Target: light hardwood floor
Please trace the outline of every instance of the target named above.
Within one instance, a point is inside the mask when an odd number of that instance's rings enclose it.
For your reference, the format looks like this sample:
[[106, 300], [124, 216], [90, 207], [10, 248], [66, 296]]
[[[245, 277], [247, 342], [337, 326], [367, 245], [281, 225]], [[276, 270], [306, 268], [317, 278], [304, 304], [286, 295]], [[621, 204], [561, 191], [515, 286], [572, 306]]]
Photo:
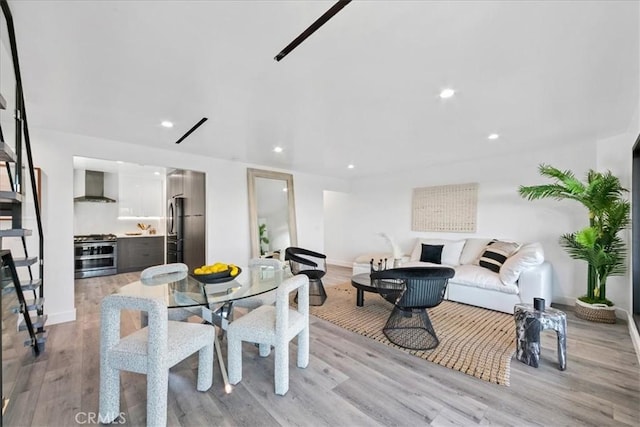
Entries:
[[[195, 390], [197, 357], [193, 356], [171, 369], [168, 400], [168, 425], [175, 426], [322, 426], [428, 425], [439, 426], [487, 424], [521, 426], [638, 426], [640, 422], [640, 370], [626, 324], [605, 325], [581, 321], [568, 311], [568, 368], [563, 372], [557, 369], [554, 332], [544, 331], [541, 365], [537, 370], [512, 359], [511, 387], [494, 385], [423, 360], [312, 317], [310, 366], [306, 369], [295, 368], [295, 344], [291, 345], [290, 391], [283, 397], [275, 395], [273, 389], [273, 355], [265, 359], [259, 357], [257, 348], [249, 343], [244, 346], [244, 380], [226, 395], [218, 368], [214, 371], [214, 385], [206, 394]], [[9, 297], [3, 297], [3, 390], [11, 400], [4, 418], [4, 426], [67, 426], [90, 423], [88, 416], [97, 412], [99, 379], [99, 306], [102, 296], [115, 292], [121, 285], [137, 279], [138, 272], [76, 281], [77, 321], [49, 327], [49, 340], [44, 354], [36, 359], [22, 344], [23, 334], [15, 334], [15, 316], [8, 313]], [[121, 407], [126, 425], [145, 425], [146, 383], [143, 375], [123, 373]], [[324, 285], [344, 283], [349, 280], [350, 269], [331, 266]], [[133, 315], [125, 317], [123, 328], [134, 328], [139, 320]], [[226, 340], [222, 349], [226, 355]], [[378, 297], [367, 293], [366, 298]]]

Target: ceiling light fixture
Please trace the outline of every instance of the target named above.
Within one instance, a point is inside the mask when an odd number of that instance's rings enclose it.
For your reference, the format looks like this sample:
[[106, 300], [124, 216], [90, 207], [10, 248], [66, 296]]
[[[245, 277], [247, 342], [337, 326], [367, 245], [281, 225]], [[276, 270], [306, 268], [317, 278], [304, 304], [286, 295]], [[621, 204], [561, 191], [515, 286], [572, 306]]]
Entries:
[[488, 136], [489, 141], [490, 140], [495, 140], [499, 138], [499, 134], [493, 133]]
[[162, 127], [169, 128], [171, 128], [175, 125], [172, 122], [168, 121], [162, 121], [161, 124]]
[[277, 153], [281, 153], [283, 150], [283, 148], [279, 146], [277, 146], [272, 150]]
[[346, 167], [349, 169], [354, 169], [355, 166], [352, 164], [350, 164]]
[[450, 88], [446, 88], [441, 91], [439, 96], [443, 99], [451, 98], [455, 93], [455, 90]]
[[199, 121], [181, 137], [175, 142], [175, 144], [179, 144], [185, 139], [193, 132], [205, 122], [209, 119], [206, 117], [204, 117]]
[[274, 59], [279, 62], [281, 60], [317, 30], [342, 9], [352, 1], [350, 0], [340, 0], [314, 22], [298, 36], [276, 55]]

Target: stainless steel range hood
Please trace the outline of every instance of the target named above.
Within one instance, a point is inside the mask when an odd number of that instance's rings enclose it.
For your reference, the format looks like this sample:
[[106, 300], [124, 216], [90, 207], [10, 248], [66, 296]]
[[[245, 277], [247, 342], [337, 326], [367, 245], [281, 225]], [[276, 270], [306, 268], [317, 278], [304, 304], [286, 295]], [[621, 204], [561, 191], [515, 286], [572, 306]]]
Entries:
[[85, 195], [73, 198], [75, 202], [87, 202], [110, 203], [116, 202], [116, 200], [104, 196], [104, 172], [87, 170], [85, 173]]

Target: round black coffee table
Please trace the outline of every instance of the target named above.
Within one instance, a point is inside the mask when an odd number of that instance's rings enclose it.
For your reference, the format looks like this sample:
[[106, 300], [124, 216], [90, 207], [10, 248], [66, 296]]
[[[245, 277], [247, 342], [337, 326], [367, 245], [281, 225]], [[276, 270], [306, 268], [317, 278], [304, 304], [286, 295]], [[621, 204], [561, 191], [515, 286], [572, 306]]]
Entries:
[[376, 288], [371, 286], [370, 273], [363, 273], [352, 276], [351, 280], [352, 286], [354, 286], [357, 290], [356, 305], [359, 307], [363, 306], [364, 302], [364, 292], [377, 292]]
[[[351, 281], [352, 285], [357, 289], [356, 304], [358, 307], [362, 307], [364, 303], [364, 292], [371, 292], [378, 293], [378, 288], [371, 284], [370, 273], [363, 273], [352, 276]], [[387, 284], [389, 289], [401, 289], [405, 286], [397, 283], [392, 283], [388, 282], [380, 281], [382, 283]]]

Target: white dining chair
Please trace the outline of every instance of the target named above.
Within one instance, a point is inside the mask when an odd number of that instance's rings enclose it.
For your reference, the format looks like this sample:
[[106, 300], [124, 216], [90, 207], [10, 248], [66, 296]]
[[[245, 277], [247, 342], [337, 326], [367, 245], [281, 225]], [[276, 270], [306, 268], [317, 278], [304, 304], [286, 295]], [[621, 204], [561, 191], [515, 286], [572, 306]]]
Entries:
[[[140, 279], [143, 283], [151, 283], [155, 281], [159, 281], [163, 276], [170, 277], [175, 281], [180, 280], [187, 276], [189, 268], [185, 263], [170, 263], [169, 264], [165, 264], [148, 267], [141, 272]], [[200, 314], [201, 309], [187, 308], [168, 308], [168, 320], [182, 321], [187, 320], [189, 317]], [[143, 327], [147, 325], [147, 315], [144, 311], [140, 313], [141, 325]]]
[[[297, 335], [297, 367], [302, 368], [307, 368], [309, 360], [309, 280], [307, 276], [300, 275], [284, 280], [276, 290], [275, 305], [265, 305], [261, 306], [230, 323], [227, 330], [229, 378], [230, 384], [236, 384], [242, 380], [242, 341], [258, 343], [260, 356], [266, 357], [270, 354], [271, 346], [275, 346], [275, 393], [279, 395], [285, 395], [289, 388], [289, 342]], [[289, 307], [289, 294], [298, 290], [298, 305], [296, 310]]]
[[[120, 411], [120, 370], [147, 374], [147, 426], [165, 426], [167, 421], [167, 403], [169, 368], [196, 352], [199, 353], [197, 385], [197, 391], [206, 391], [211, 387], [213, 378], [214, 344], [215, 329], [212, 325], [171, 321], [167, 319], [167, 308], [163, 300], [117, 294], [104, 297], [101, 307], [99, 420], [106, 425], [119, 417]], [[121, 310], [142, 310], [148, 313], [149, 325], [124, 337], [120, 337]]]
[[[275, 290], [272, 291], [246, 298], [241, 299], [234, 301], [233, 306], [248, 309], [249, 311], [257, 308], [263, 305], [271, 305], [275, 304]], [[284, 265], [280, 260], [273, 258], [251, 258], [248, 263], [249, 268], [254, 268], [262, 266], [268, 267], [272, 267], [276, 269], [283, 269]]]

